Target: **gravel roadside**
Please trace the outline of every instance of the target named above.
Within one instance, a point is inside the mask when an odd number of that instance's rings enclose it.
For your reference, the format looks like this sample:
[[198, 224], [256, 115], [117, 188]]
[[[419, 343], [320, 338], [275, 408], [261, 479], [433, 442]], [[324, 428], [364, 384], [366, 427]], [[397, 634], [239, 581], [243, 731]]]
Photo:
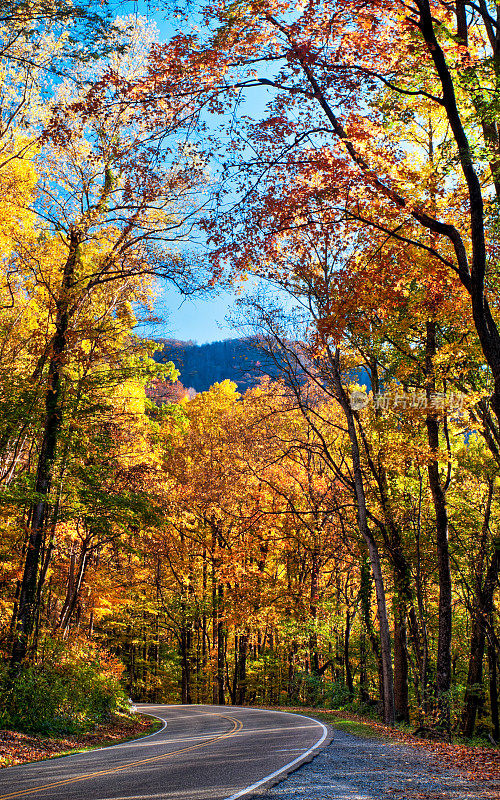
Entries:
[[305, 764], [281, 783], [258, 795], [253, 800], [475, 800], [481, 799], [500, 800], [500, 783], [492, 781], [470, 781], [448, 767], [439, 763], [439, 758], [424, 750], [416, 750], [401, 744], [365, 739], [343, 731], [334, 730], [332, 742], [310, 763]]

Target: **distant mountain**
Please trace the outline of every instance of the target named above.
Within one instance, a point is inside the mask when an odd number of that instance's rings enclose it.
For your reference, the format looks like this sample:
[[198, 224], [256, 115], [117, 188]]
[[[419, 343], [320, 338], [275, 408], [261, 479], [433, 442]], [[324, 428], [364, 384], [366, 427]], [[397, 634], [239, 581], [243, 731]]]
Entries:
[[198, 392], [208, 390], [215, 382], [219, 383], [226, 379], [234, 381], [238, 386], [238, 391], [242, 392], [257, 385], [261, 376], [277, 377], [277, 368], [256, 344], [254, 340], [246, 338], [236, 338], [200, 345], [190, 341], [181, 341], [173, 339], [157, 339], [164, 349], [153, 356], [160, 364], [171, 360], [180, 372], [180, 380], [185, 387], [192, 387]]

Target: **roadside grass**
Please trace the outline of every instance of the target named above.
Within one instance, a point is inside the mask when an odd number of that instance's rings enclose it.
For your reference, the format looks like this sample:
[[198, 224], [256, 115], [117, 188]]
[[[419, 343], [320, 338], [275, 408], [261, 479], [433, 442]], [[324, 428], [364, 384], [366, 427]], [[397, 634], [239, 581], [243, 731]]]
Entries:
[[351, 713], [345, 710], [327, 709], [323, 709], [319, 710], [314, 707], [295, 707], [273, 706], [272, 710], [288, 711], [292, 713], [301, 714], [317, 720], [335, 729], [343, 731], [361, 737], [377, 740], [382, 740], [389, 741], [394, 738], [394, 731], [389, 731], [386, 726], [368, 718], [363, 718], [356, 714]]
[[116, 714], [110, 722], [96, 726], [94, 732], [83, 734], [70, 734], [65, 736], [53, 737], [38, 735], [30, 735], [10, 730], [0, 730], [0, 768], [30, 762], [62, 757], [73, 754], [119, 744], [154, 733], [161, 728], [162, 722], [145, 715], [136, 714], [132, 717]]
[[336, 729], [360, 737], [372, 739], [389, 741], [389, 737], [368, 721], [360, 721], [349, 719], [343, 716], [337, 716], [337, 712], [319, 712], [315, 711], [311, 713], [308, 712], [307, 716], [316, 719], [325, 724], [327, 724]]

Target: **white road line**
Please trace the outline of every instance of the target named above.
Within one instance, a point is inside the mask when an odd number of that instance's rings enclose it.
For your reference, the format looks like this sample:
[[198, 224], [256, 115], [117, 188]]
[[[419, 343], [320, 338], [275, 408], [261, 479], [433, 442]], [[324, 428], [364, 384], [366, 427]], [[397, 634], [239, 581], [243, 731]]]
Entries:
[[[125, 747], [131, 744], [139, 741], [143, 741], [162, 732], [167, 726], [167, 721], [161, 717], [147, 712], [139, 711], [139, 713], [148, 716], [155, 718], [163, 722], [163, 726], [158, 730], [152, 733], [145, 736], [119, 743], [115, 745], [106, 746], [102, 748], [97, 748], [93, 750], [89, 751], [83, 751], [87, 753], [91, 752], [100, 752], [100, 751], [113, 749], [119, 747]], [[72, 755], [79, 755], [83, 753], [76, 753]]]
[[[296, 758], [284, 766], [251, 785], [224, 799], [225, 800], [236, 800], [248, 794], [274, 778], [275, 778], [292, 767], [301, 762], [322, 744], [328, 735], [328, 730], [321, 722], [305, 716], [296, 714], [295, 716], [299, 716], [305, 719], [315, 722], [323, 728], [323, 732], [322, 736], [313, 746]], [[274, 713], [294, 713], [292, 712], [279, 712], [275, 711]]]
[[[159, 730], [147, 735], [113, 745], [95, 748], [84, 749], [74, 753], [70, 753], [66, 755], [58, 756], [55, 758], [49, 758], [43, 759], [43, 762], [47, 762], [51, 761], [67, 759], [90, 755], [93, 753], [101, 752], [121, 747], [126, 747], [133, 743], [143, 741], [151, 737], [155, 736], [164, 731], [167, 726], [167, 721], [157, 715], [140, 711], [139, 713], [156, 718], [164, 723], [163, 725]], [[42, 762], [33, 761], [14, 765], [13, 766], [19, 767], [42, 763]]]

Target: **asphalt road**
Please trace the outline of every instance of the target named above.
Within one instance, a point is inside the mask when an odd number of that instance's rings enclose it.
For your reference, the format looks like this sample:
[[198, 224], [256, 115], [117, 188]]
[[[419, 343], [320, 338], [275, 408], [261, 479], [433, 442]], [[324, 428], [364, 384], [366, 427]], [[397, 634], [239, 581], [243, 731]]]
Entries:
[[236, 800], [240, 797], [250, 797], [253, 792], [264, 788], [320, 749], [326, 738], [326, 729], [319, 722], [300, 715], [246, 708], [213, 706], [191, 706], [139, 705], [138, 710], [161, 718], [167, 725], [157, 733], [128, 743], [80, 754], [7, 768], [0, 770], [0, 800], [24, 797], [39, 800]]

